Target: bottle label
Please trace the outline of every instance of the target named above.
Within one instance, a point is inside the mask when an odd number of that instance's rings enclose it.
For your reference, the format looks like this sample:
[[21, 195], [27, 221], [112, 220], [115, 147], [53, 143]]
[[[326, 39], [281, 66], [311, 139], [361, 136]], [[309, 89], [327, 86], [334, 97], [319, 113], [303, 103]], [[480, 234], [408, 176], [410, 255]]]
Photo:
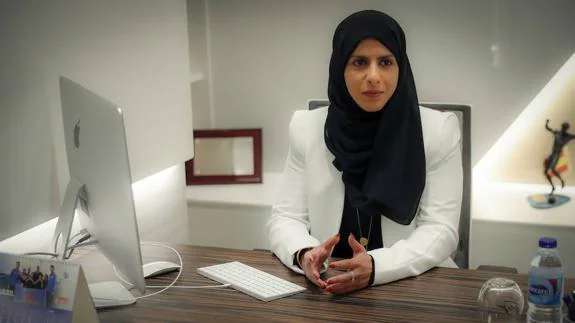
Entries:
[[528, 289], [528, 301], [534, 304], [541, 305], [561, 305], [561, 298], [563, 283], [563, 277], [551, 278], [530, 276], [529, 278]]

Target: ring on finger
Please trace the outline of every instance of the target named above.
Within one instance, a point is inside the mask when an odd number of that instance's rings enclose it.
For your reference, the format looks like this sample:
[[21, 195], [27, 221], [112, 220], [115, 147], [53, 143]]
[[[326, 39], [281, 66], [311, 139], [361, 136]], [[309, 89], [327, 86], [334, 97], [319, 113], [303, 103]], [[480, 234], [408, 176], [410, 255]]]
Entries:
[[351, 280], [352, 282], [355, 281], [355, 273], [352, 271], [350, 271], [351, 275]]

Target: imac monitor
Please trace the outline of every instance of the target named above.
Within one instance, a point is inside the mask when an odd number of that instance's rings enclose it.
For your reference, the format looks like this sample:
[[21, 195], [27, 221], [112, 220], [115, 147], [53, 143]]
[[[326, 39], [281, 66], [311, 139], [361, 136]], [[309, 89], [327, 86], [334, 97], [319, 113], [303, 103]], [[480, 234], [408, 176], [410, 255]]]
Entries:
[[[122, 111], [117, 105], [64, 77], [60, 77], [59, 81], [66, 151], [70, 176], [53, 240], [55, 251], [59, 258], [63, 259], [66, 249], [69, 245], [70, 233], [75, 213], [80, 223], [96, 242], [96, 246], [117, 269], [122, 276], [136, 287], [141, 293], [145, 293], [145, 287], [139, 237], [132, 190], [132, 184]], [[84, 212], [75, 212], [78, 207]]]

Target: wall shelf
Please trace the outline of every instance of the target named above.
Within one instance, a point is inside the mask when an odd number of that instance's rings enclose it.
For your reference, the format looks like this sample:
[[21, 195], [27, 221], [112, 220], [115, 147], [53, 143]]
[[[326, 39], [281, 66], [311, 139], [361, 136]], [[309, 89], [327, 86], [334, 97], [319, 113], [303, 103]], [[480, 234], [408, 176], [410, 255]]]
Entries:
[[206, 185], [195, 185], [186, 187], [186, 198], [189, 205], [195, 203], [207, 203], [246, 206], [265, 207], [271, 207], [274, 202], [278, 185], [281, 179], [281, 173], [277, 172], [263, 172], [263, 183], [245, 184]]
[[563, 205], [549, 209], [536, 209], [531, 207], [527, 201], [527, 197], [532, 194], [540, 194], [549, 193], [550, 189], [549, 185], [522, 184], [500, 183], [478, 183], [474, 185], [473, 192], [472, 209], [473, 221], [504, 222], [524, 225], [547, 226], [562, 228], [575, 228], [575, 216], [573, 213], [573, 205], [575, 197], [575, 187], [569, 185], [563, 189], [557, 189], [555, 193], [568, 196], [573, 200]]

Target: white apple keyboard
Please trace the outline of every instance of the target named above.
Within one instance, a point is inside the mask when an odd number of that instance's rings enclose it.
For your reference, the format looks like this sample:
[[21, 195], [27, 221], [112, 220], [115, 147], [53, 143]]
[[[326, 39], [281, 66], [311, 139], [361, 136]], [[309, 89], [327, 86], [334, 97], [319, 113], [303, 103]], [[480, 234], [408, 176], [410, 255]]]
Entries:
[[239, 291], [266, 302], [295, 294], [307, 290], [305, 288], [265, 272], [239, 262], [235, 261], [226, 263], [199, 268], [197, 270], [198, 273], [206, 277], [224, 284], [230, 284], [231, 287]]

